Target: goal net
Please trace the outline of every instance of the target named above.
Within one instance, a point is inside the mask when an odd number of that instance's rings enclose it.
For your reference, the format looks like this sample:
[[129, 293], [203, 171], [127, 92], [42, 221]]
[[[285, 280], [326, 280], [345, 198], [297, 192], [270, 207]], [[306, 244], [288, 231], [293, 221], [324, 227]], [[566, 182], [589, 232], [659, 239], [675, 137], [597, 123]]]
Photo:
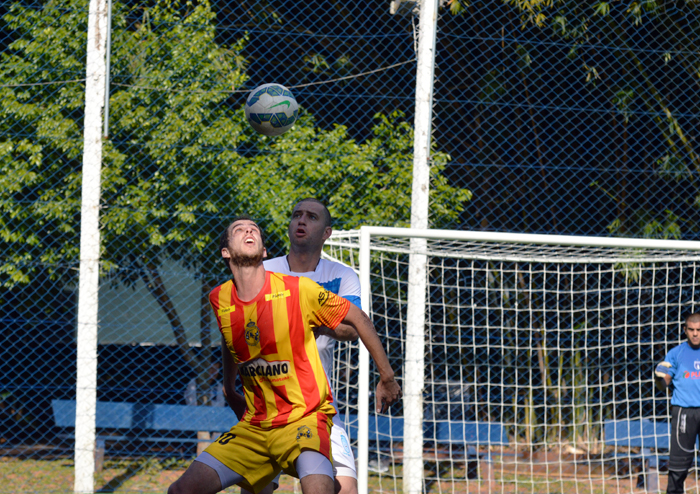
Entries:
[[[696, 300], [700, 258], [700, 242], [504, 234], [477, 232], [435, 231], [365, 227], [360, 231], [335, 232], [326, 244], [325, 256], [356, 268], [363, 284], [363, 308], [370, 314], [403, 389], [419, 389], [383, 415], [375, 412], [372, 394], [379, 378], [372, 364], [364, 371], [358, 343], [338, 345], [333, 384], [357, 456], [360, 492], [547, 492], [617, 492], [651, 487], [664, 479], [664, 428], [670, 420], [669, 396], [653, 387], [654, 368], [671, 348], [683, 341], [683, 317], [700, 309]], [[411, 357], [408, 315], [410, 286], [424, 293], [424, 303], [412, 311], [422, 316], [419, 358]], [[409, 279], [409, 259], [426, 262], [417, 279]], [[660, 426], [642, 434], [634, 425], [642, 422]], [[658, 434], [658, 442], [637, 444], [644, 434]], [[611, 424], [633, 424], [624, 431], [612, 433]]]

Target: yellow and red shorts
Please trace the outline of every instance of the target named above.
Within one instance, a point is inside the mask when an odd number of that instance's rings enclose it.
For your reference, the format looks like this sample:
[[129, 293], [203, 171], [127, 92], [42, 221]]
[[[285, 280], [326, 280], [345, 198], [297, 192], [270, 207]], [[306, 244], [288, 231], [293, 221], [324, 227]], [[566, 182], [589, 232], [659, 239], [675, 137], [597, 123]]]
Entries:
[[332, 462], [331, 449], [331, 437], [332, 419], [323, 412], [315, 412], [292, 423], [277, 428], [265, 429], [245, 423], [238, 423], [209, 446], [205, 451], [235, 472], [244, 477], [244, 488], [256, 493], [270, 483], [281, 470], [287, 474], [299, 478], [295, 466], [295, 461], [302, 451], [309, 450], [321, 453]]

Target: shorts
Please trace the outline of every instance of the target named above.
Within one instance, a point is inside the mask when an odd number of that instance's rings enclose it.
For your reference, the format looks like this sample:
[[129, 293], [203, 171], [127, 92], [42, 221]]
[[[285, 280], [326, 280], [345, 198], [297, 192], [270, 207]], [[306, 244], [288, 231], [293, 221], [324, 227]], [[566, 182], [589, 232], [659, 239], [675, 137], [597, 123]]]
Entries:
[[[334, 472], [335, 476], [351, 477], [357, 479], [355, 460], [353, 452], [350, 446], [348, 437], [345, 428], [335, 423], [332, 425], [331, 435], [332, 451]], [[273, 479], [274, 488], [277, 489], [280, 483], [280, 473]]]
[[244, 481], [239, 485], [249, 491], [258, 492], [273, 480], [280, 471], [298, 478], [294, 463], [301, 452], [305, 450], [318, 451], [332, 462], [331, 451], [331, 433], [332, 421], [325, 413], [317, 412], [284, 426], [271, 429], [264, 429], [240, 422], [210, 445], [205, 451], [235, 472], [243, 476]]
[[355, 460], [346, 430], [341, 425], [333, 424], [331, 433], [332, 449], [334, 471], [337, 476], [351, 477], [357, 479]]

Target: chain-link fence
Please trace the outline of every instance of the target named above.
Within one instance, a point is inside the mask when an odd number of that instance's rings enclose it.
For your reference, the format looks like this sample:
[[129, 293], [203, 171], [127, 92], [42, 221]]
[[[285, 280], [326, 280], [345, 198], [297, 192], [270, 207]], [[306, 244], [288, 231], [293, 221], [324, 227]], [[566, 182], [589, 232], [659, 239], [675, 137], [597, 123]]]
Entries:
[[[228, 219], [243, 212], [258, 218], [267, 230], [269, 256], [285, 253], [288, 215], [295, 200], [312, 195], [329, 203], [338, 230], [366, 225], [408, 226], [410, 215], [419, 1], [229, 1], [212, 3], [179, 1], [115, 2], [111, 4], [110, 63], [102, 162], [101, 237], [97, 397], [99, 402], [176, 405], [216, 403], [218, 336], [205, 295], [227, 275], [217, 255], [217, 238]], [[698, 232], [697, 142], [700, 61], [697, 40], [700, 6], [695, 2], [544, 2], [523, 0], [480, 2], [449, 0], [440, 4], [434, 81], [430, 200], [430, 222], [433, 227], [496, 231], [695, 239]], [[0, 5], [0, 177], [0, 262], [2, 333], [0, 388], [0, 455], [18, 478], [7, 492], [53, 490], [57, 486], [22, 482], [21, 465], [44, 458], [71, 458], [72, 427], [57, 424], [56, 406], [75, 400], [76, 322], [88, 13], [87, 2], [74, 0], [2, 1]], [[270, 81], [286, 85], [301, 105], [301, 118], [291, 131], [275, 139], [255, 134], [245, 121], [242, 105], [250, 89]], [[97, 430], [123, 439], [106, 441], [106, 458], [191, 458], [205, 434], [160, 429], [133, 435], [107, 426]]]

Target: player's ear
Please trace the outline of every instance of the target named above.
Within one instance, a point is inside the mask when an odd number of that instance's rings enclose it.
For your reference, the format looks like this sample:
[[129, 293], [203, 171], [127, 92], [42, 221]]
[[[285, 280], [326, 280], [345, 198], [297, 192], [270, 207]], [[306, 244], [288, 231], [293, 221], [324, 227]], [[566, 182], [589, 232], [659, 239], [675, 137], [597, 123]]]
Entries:
[[267, 251], [265, 247], [263, 250], [263, 258], [267, 258]]
[[326, 227], [324, 231], [323, 239], [324, 241], [328, 239], [332, 234], [332, 228], [330, 227]]
[[227, 247], [220, 250], [222, 251], [221, 252], [222, 258], [226, 259], [230, 259], [231, 257], [230, 253]]

